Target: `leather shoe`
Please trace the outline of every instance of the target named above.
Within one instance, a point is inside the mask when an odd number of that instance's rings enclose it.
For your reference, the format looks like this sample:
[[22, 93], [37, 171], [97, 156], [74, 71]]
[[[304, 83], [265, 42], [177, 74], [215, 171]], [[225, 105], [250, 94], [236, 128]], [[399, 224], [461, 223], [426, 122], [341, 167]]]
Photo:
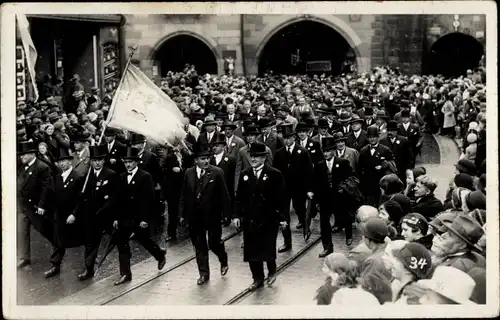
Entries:
[[54, 266], [43, 274], [46, 276], [44, 277], [48, 278], [56, 275], [60, 273], [60, 268], [56, 266]]
[[209, 276], [200, 276], [200, 277], [197, 281], [197, 285], [202, 285], [209, 281]]
[[298, 229], [302, 229], [303, 228], [303, 224], [302, 223], [298, 223], [296, 227]]
[[323, 258], [327, 256], [332, 253], [333, 253], [333, 249], [329, 250], [325, 250], [318, 255], [320, 257], [318, 258]]
[[22, 268], [26, 266], [31, 264], [31, 261], [29, 260], [23, 259], [19, 261], [17, 265], [17, 268]]
[[119, 280], [114, 283], [114, 285], [120, 285], [126, 283], [126, 282], [130, 282], [132, 280], [132, 276], [130, 275], [122, 275]]
[[347, 239], [346, 240], [346, 244], [347, 246], [351, 246], [353, 241], [353, 239], [351, 238]]
[[164, 250], [162, 250], [163, 255], [161, 259], [158, 262], [158, 270], [162, 270], [166, 263], [166, 251]]
[[293, 248], [290, 246], [285, 245], [281, 246], [278, 250], [279, 253], [282, 253], [290, 250]]
[[257, 281], [253, 282], [251, 286], [249, 288], [250, 291], [254, 291], [258, 289], [263, 287], [264, 285], [263, 281]]
[[272, 274], [268, 276], [267, 281], [267, 285], [270, 286], [276, 281], [276, 274]]
[[227, 264], [223, 265], [221, 265], [221, 275], [224, 276], [227, 274], [229, 268]]
[[90, 270], [87, 269], [86, 271], [81, 274], [78, 275], [78, 280], [82, 281], [93, 277], [94, 276], [94, 272]]

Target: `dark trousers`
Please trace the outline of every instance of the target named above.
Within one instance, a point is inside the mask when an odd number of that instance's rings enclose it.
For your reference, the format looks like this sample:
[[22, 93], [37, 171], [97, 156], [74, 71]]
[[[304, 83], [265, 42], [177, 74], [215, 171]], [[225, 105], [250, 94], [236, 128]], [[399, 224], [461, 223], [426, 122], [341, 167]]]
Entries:
[[[224, 243], [221, 239], [222, 229], [219, 219], [207, 224], [195, 222], [189, 226], [190, 237], [195, 250], [196, 259], [200, 276], [204, 276], [208, 277], [210, 275], [209, 262], [209, 249], [218, 257], [219, 261], [223, 266], [227, 265], [228, 258], [225, 249]], [[208, 243], [207, 240], [207, 231], [208, 233]]]
[[168, 210], [168, 224], [167, 231], [168, 235], [174, 238], [177, 238], [178, 215], [180, 196], [181, 195], [169, 195], [167, 196]]
[[[305, 203], [307, 198], [306, 194], [302, 195], [293, 194], [287, 196], [287, 202], [289, 208], [290, 200], [292, 203], [292, 205], [298, 218], [299, 223], [304, 225], [306, 208]], [[284, 245], [291, 247], [292, 243], [291, 231], [290, 222], [290, 214], [288, 214], [286, 218], [287, 218], [287, 227], [283, 228], [282, 232], [284, 240]]]
[[98, 251], [101, 241], [101, 236], [96, 236], [95, 238], [91, 239], [85, 244], [84, 257], [85, 263], [85, 267], [87, 270], [92, 272], [94, 269], [95, 264], [98, 253]]
[[163, 257], [164, 252], [160, 248], [151, 238], [149, 232], [149, 228], [140, 228], [139, 226], [132, 228], [121, 226], [119, 224], [119, 228], [115, 234], [119, 255], [120, 275], [132, 275], [131, 270], [130, 261], [131, 257], [130, 246], [129, 242], [131, 233], [134, 233], [135, 235], [134, 239], [138, 241], [156, 260], [160, 261]]
[[[32, 223], [30, 217], [24, 212], [21, 209], [18, 215], [19, 222], [18, 223], [18, 240], [20, 244], [21, 250], [21, 259], [27, 260], [31, 260], [30, 231]], [[53, 225], [51, 224], [46, 226], [51, 230], [47, 230], [45, 227], [41, 233], [43, 237], [44, 237], [54, 246], [53, 239]]]
[[330, 221], [331, 211], [324, 207], [325, 206], [320, 207], [320, 229], [321, 239], [323, 246], [324, 250], [333, 250], [332, 233], [332, 227], [330, 223]]
[[[254, 282], [263, 281], [265, 277], [264, 274], [264, 263], [260, 261], [256, 262], [249, 262], [249, 265], [252, 275]], [[275, 259], [270, 261], [266, 261], [268, 271], [268, 275], [272, 275], [276, 273], [277, 265], [276, 267], [276, 263]]]

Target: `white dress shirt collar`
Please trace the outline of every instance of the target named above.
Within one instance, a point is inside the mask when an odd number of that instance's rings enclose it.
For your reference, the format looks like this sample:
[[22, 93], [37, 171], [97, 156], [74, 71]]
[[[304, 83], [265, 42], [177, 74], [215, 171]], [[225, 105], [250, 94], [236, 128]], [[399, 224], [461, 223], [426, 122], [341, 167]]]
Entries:
[[131, 172], [128, 172], [128, 175], [127, 178], [129, 184], [137, 172], [138, 171], [138, 167], [134, 168]]
[[197, 177], [200, 178], [202, 171], [205, 173], [206, 173], [206, 170], [204, 169], [202, 169], [197, 166], [196, 165], [196, 169]]
[[115, 138], [112, 142], [107, 144], [108, 146], [108, 147], [109, 152], [112, 148], [113, 149], [115, 141], [117, 140]]
[[26, 166], [26, 170], [33, 165], [36, 160], [36, 157], [34, 157]]
[[406, 131], [408, 130], [410, 123], [409, 122], [407, 123], [403, 123], [403, 126]]
[[293, 153], [293, 152], [295, 145], [295, 141], [293, 144], [288, 147], [287, 146], [287, 151], [291, 153]]
[[71, 167], [63, 172], [62, 171], [61, 177], [62, 175], [63, 182], [65, 182], [70, 174], [71, 174], [73, 168], [71, 165]]
[[219, 153], [221, 154], [214, 154], [216, 165], [218, 165], [221, 161], [224, 154], [224, 152]]

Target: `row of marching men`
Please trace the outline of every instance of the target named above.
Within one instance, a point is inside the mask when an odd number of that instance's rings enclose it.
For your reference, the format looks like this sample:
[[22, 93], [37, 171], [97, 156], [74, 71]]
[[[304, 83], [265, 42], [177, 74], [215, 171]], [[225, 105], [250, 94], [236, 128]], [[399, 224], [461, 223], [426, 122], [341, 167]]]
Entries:
[[[377, 126], [359, 130], [362, 125], [357, 118], [349, 120], [352, 127], [352, 147], [347, 147], [349, 136], [339, 132], [331, 136], [326, 127], [318, 120], [318, 134], [314, 136], [315, 128], [305, 123], [280, 125], [278, 135], [272, 121], [264, 117], [255, 124], [250, 124], [242, 129], [245, 141], [233, 134], [238, 127], [233, 123], [224, 123], [218, 132], [216, 122], [205, 121], [204, 129], [194, 146], [193, 154], [175, 146], [160, 165], [156, 155], [147, 150], [144, 136], [132, 135], [130, 148], [116, 141], [117, 130], [106, 128], [104, 145], [89, 148], [89, 178], [72, 168], [74, 156], [61, 151], [57, 161], [61, 173], [53, 177], [49, 167], [35, 157], [35, 147], [29, 142], [22, 143], [19, 152], [23, 165], [18, 172], [18, 193], [22, 248], [19, 268], [31, 263], [29, 231], [31, 224], [53, 244], [54, 250], [51, 256], [52, 268], [44, 274], [48, 277], [58, 274], [66, 248], [85, 245], [85, 270], [77, 278], [84, 280], [94, 276], [94, 266], [103, 229], [114, 229], [120, 257], [120, 277], [116, 284], [131, 281], [129, 240], [131, 233], [158, 261], [158, 269], [164, 268], [166, 251], [150, 240], [148, 227], [154, 216], [155, 188], [163, 187], [169, 207], [169, 240], [176, 240], [177, 221], [188, 225], [191, 238], [195, 247], [200, 274], [198, 285], [208, 281], [208, 249], [219, 255], [222, 276], [228, 272], [227, 255], [220, 239], [222, 217], [244, 217], [249, 212], [258, 216], [232, 221], [245, 230], [264, 228], [266, 218], [259, 215], [270, 201], [275, 203], [273, 214], [279, 213], [279, 224], [282, 229], [284, 244], [278, 251], [282, 253], [291, 249], [291, 228], [288, 208], [291, 200], [299, 221], [297, 227], [306, 230], [306, 199], [313, 210], [319, 205], [322, 237], [325, 250], [320, 256], [325, 256], [334, 250], [331, 238], [330, 214], [335, 214], [338, 228], [346, 229], [346, 243], [351, 244], [351, 214], [360, 202], [378, 201], [378, 182], [387, 172], [402, 171], [397, 165], [412, 162], [394, 160], [394, 148], [404, 154], [402, 146], [410, 147], [406, 138], [391, 134], [395, 131], [389, 121], [386, 141], [380, 138]], [[244, 191], [252, 170], [258, 168], [262, 157], [266, 167], [273, 167], [280, 173], [281, 187], [266, 190], [271, 196]], [[267, 237], [251, 237], [252, 232], [245, 232], [245, 259], [250, 262], [257, 260], [267, 261], [273, 275], [271, 244], [254, 245]], [[261, 279], [261, 267], [250, 264], [254, 279]], [[362, 184], [364, 200], [360, 200], [359, 189]], [[247, 202], [249, 193], [254, 197], [255, 202]], [[254, 171], [254, 177], [259, 177], [259, 171]], [[222, 178], [210, 180], [212, 176]]]

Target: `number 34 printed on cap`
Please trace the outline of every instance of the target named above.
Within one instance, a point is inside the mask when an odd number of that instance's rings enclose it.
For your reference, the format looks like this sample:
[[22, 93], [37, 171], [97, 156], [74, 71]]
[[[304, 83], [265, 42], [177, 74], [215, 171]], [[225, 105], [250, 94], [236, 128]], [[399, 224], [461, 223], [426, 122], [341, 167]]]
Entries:
[[423, 258], [419, 258], [421, 259], [419, 260], [415, 257], [412, 256], [410, 262], [410, 266], [408, 266], [412, 269], [418, 269], [416, 268], [422, 269], [428, 264], [427, 260]]

